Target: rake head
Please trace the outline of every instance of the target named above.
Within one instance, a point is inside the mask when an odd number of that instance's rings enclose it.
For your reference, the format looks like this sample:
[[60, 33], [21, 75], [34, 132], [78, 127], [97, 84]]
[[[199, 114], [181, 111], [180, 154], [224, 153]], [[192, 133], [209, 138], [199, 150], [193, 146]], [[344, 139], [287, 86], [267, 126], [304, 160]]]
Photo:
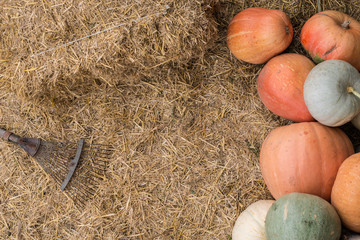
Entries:
[[75, 205], [80, 209], [84, 207], [87, 200], [91, 199], [95, 193], [100, 181], [102, 180], [105, 174], [108, 162], [112, 155], [113, 149], [110, 145], [94, 144], [88, 144], [83, 138], [77, 143], [52, 142], [31, 138], [23, 138], [0, 128], [0, 137], [6, 140], [17, 144], [36, 160], [46, 173], [50, 175], [60, 187], [60, 188], [68, 197], [72, 199]]

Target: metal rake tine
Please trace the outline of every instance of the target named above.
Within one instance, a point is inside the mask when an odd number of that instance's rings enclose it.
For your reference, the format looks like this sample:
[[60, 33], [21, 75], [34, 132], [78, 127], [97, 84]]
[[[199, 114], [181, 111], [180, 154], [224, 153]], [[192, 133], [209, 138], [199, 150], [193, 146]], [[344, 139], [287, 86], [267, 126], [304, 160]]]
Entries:
[[108, 162], [114, 149], [111, 145], [99, 144], [87, 144], [83, 138], [77, 143], [68, 143], [52, 141], [46, 141], [36, 138], [26, 138], [20, 137], [12, 133], [0, 128], [0, 137], [7, 141], [12, 142], [18, 145], [37, 161], [44, 171], [53, 178], [56, 183], [60, 184], [60, 189], [73, 201], [76, 206], [85, 206], [86, 200], [90, 198], [96, 193], [96, 189], [105, 174]]

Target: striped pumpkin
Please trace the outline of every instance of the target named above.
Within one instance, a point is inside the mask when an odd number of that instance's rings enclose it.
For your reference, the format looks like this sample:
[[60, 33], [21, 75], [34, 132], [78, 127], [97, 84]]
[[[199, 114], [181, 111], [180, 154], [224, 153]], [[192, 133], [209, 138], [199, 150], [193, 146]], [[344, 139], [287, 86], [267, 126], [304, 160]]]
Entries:
[[227, 44], [229, 49], [234, 56], [240, 60], [255, 64], [260, 64], [265, 62], [274, 56], [284, 51], [290, 44], [293, 38], [293, 28], [289, 18], [283, 11], [272, 9], [268, 9], [257, 7], [248, 8], [238, 13], [231, 21], [228, 27], [227, 36]]

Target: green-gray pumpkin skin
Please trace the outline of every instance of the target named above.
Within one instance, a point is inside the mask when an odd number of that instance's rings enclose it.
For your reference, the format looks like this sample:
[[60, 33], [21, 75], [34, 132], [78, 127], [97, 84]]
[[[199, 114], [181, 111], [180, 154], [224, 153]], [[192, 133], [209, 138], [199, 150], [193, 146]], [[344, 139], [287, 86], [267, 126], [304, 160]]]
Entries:
[[303, 91], [305, 103], [310, 113], [318, 122], [331, 127], [337, 127], [351, 121], [360, 111], [360, 99], [353, 94], [348, 92], [347, 88], [352, 87], [355, 91], [360, 92], [360, 75], [357, 69], [350, 64], [342, 60], [337, 60], [336, 59], [323, 61], [316, 65], [309, 73], [305, 81]]
[[265, 221], [266, 239], [269, 240], [339, 240], [341, 235], [341, 221], [336, 211], [329, 202], [317, 196], [303, 193], [289, 193], [279, 198], [270, 208], [267, 214]]

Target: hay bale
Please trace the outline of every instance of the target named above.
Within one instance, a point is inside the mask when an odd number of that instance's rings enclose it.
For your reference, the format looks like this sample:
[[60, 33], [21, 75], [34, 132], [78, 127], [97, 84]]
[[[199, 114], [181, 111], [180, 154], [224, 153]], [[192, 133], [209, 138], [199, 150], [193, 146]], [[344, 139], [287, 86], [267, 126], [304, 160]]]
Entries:
[[[39, 98], [53, 100], [50, 96], [67, 99], [69, 94], [66, 88], [89, 88], [93, 81], [89, 82], [83, 76], [90, 75], [100, 83], [113, 85], [133, 79], [139, 76], [153, 76], [163, 69], [173, 66], [184, 66], [191, 61], [202, 58], [207, 49], [211, 47], [217, 37], [216, 24], [211, 12], [216, 0], [206, 1], [175, 0], [169, 1], [148, 1], [144, 0], [130, 1], [103, 1], [97, 5], [92, 2], [76, 0], [76, 1], [34, 2], [24, 6], [20, 3], [5, 5], [6, 11], [2, 13], [0, 30], [2, 34], [1, 43], [1, 51], [2, 59], [6, 59], [6, 64], [0, 67], [6, 80], [12, 82], [11, 87], [21, 98], [34, 99]], [[63, 45], [109, 28], [113, 29], [67, 45]]]

